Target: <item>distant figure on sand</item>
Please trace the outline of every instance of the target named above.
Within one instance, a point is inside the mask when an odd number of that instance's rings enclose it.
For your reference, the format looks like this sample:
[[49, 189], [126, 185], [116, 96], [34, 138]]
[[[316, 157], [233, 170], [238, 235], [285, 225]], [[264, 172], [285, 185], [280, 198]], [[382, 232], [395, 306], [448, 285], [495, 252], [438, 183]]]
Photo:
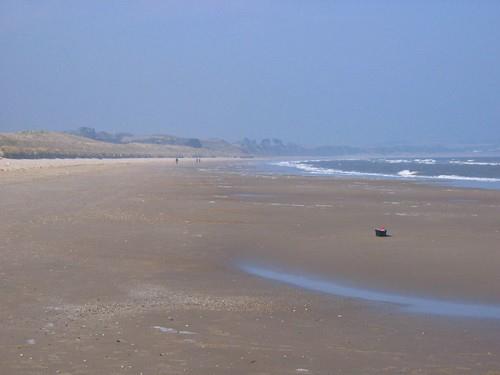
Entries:
[[176, 165], [177, 164], [179, 163], [179, 159], [177, 157], [175, 160]]

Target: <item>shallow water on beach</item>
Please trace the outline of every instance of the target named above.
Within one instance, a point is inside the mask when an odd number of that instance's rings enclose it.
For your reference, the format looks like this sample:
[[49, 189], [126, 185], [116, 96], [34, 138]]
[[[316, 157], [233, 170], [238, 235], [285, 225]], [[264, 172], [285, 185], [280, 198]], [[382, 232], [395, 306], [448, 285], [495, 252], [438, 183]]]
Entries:
[[252, 264], [245, 263], [243, 264], [238, 264], [238, 268], [252, 275], [313, 291], [338, 296], [374, 302], [385, 303], [397, 305], [400, 310], [405, 312], [455, 317], [472, 318], [500, 319], [500, 305], [477, 304], [462, 302], [441, 300], [433, 298], [418, 297], [384, 292], [350, 286], [322, 278], [313, 276], [285, 272]]

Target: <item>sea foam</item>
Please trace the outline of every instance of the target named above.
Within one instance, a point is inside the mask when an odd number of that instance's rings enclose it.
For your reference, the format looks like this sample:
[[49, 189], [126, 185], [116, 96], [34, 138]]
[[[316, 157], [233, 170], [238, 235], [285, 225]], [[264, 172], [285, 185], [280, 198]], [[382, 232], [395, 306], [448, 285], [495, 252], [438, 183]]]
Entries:
[[398, 172], [398, 175], [402, 177], [416, 177], [418, 173], [419, 172], [407, 170], [403, 170]]

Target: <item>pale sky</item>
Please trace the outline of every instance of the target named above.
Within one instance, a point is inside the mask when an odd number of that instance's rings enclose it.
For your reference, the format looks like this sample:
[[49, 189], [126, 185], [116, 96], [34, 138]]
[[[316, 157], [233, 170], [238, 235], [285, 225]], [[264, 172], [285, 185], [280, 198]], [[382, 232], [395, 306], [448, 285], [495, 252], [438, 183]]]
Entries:
[[193, 137], [219, 137], [229, 139], [276, 137], [304, 144], [373, 144], [382, 142], [445, 143], [500, 140], [500, 1], [419, 0], [411, 1], [303, 1], [215, 1], [125, 1], [121, 0], [43, 1], [0, 0], [0, 132], [33, 129], [66, 130], [87, 126], [109, 131], [126, 131], [140, 134], [163, 133]]

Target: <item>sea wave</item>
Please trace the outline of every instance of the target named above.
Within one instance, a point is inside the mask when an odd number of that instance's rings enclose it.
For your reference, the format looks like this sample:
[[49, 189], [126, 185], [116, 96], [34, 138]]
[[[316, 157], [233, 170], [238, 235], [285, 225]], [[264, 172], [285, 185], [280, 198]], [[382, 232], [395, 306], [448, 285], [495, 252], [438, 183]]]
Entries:
[[417, 177], [418, 172], [417, 171], [403, 170], [401, 172], [400, 170], [397, 174], [402, 177]]
[[378, 159], [374, 161], [391, 164], [411, 164], [413, 163], [416, 164], [421, 164], [432, 165], [437, 163], [436, 159], [432, 159], [428, 158], [429, 159], [411, 159], [413, 160], [407, 159]]
[[487, 166], [500, 166], [500, 163], [498, 162], [480, 162], [472, 160], [462, 161], [454, 160], [449, 161], [450, 164], [463, 165], [468, 165]]
[[375, 161], [379, 162], [391, 164], [412, 163], [412, 161], [407, 159], [378, 159]]
[[271, 163], [274, 165], [286, 167], [295, 168], [312, 174], [329, 175], [361, 176], [360, 177], [366, 176], [369, 177], [395, 177], [394, 175], [388, 174], [375, 173], [354, 171], [348, 171], [337, 169], [326, 168], [316, 167], [306, 163], [311, 161], [288, 161], [286, 162], [281, 162]]
[[424, 164], [429, 165], [436, 164], [436, 160], [434, 159], [414, 159], [413, 161], [418, 164]]
[[363, 177], [383, 178], [400, 179], [416, 179], [416, 178], [424, 180], [448, 180], [465, 181], [488, 182], [500, 182], [500, 178], [478, 177], [472, 176], [450, 175], [446, 175], [442, 174], [433, 176], [429, 175], [418, 175], [418, 171], [402, 170], [395, 174], [389, 174], [370, 172], [350, 171], [338, 169], [316, 167], [307, 163], [312, 161], [306, 160], [308, 161], [288, 161], [272, 163], [274, 165], [285, 167], [295, 168], [316, 175], [331, 175], [340, 176]]

